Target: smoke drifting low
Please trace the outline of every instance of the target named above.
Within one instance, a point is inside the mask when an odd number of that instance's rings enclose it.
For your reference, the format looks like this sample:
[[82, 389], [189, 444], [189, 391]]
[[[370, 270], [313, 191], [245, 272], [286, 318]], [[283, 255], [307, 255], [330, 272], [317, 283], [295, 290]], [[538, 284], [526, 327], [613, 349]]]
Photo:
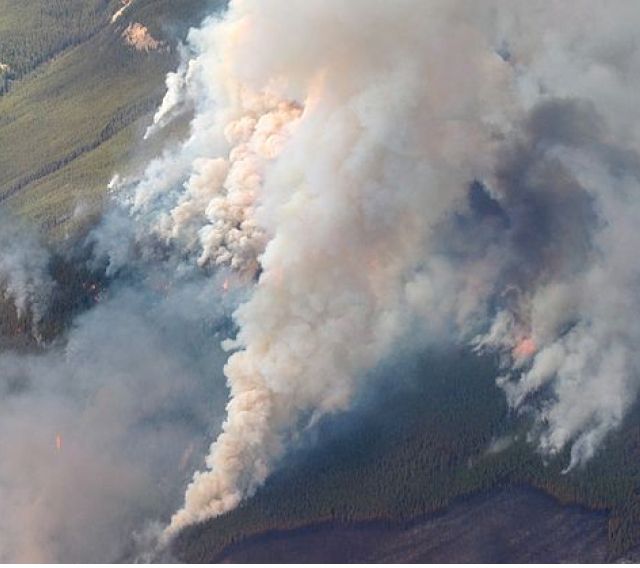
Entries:
[[[570, 470], [591, 458], [611, 430], [619, 426], [640, 385], [639, 267], [634, 255], [640, 217], [636, 81], [640, 58], [635, 39], [640, 12], [637, 2], [589, 2], [306, 0], [238, 0], [190, 34], [181, 68], [167, 78], [168, 92], [146, 136], [162, 136], [164, 125], [186, 112], [193, 113], [190, 136], [150, 163], [139, 179], [115, 180], [112, 187], [118, 202], [91, 235], [92, 262], [115, 283], [107, 301], [80, 317], [63, 342], [39, 356], [4, 355], [6, 377], [27, 377], [23, 397], [52, 432], [65, 427], [90, 432], [84, 442], [101, 455], [73, 469], [74, 480], [92, 476], [81, 467], [100, 468], [105, 459], [99, 448], [142, 448], [140, 470], [123, 468], [142, 504], [123, 521], [120, 508], [108, 521], [120, 526], [167, 514], [147, 492], [162, 479], [166, 486], [164, 505], [174, 502], [184, 469], [175, 470], [177, 455], [218, 424], [204, 391], [224, 362], [216, 341], [230, 354], [223, 369], [230, 392], [224, 422], [206, 458], [206, 467], [192, 477], [183, 503], [164, 532], [165, 540], [185, 526], [231, 510], [263, 483], [298, 433], [326, 413], [346, 410], [367, 373], [401, 344], [436, 337], [499, 353], [502, 364], [498, 380], [511, 406], [536, 418], [530, 442], [547, 457], [571, 447]], [[29, 261], [29, 276], [10, 268], [9, 291], [16, 299], [33, 296], [42, 261]], [[23, 490], [16, 460], [6, 459], [7, 500], [20, 500]], [[150, 417], [172, 446], [170, 452], [147, 443], [145, 417]], [[28, 412], [6, 412], [7, 429], [33, 429]], [[104, 420], [112, 426], [94, 433], [88, 425]], [[192, 415], [186, 423], [174, 424], [187, 408]], [[7, 395], [1, 404], [14, 405], [17, 394]], [[20, 447], [9, 443], [2, 452], [18, 452]], [[234, 328], [223, 317], [232, 308]]]
[[[219, 345], [221, 330], [228, 329], [228, 305], [218, 297], [219, 280], [197, 272], [177, 274], [174, 266], [141, 264], [129, 264], [127, 273], [99, 286], [95, 277], [104, 270], [99, 269], [79, 287], [86, 289], [93, 306], [73, 319], [72, 327], [52, 341], [26, 343], [21, 349], [0, 351], [0, 500], [4, 512], [0, 526], [0, 560], [16, 562], [101, 562], [131, 559], [156, 531], [153, 523], [161, 522], [180, 501], [183, 485], [202, 458], [209, 438], [216, 435], [223, 416], [226, 391], [221, 371], [225, 356]], [[12, 289], [18, 298], [25, 297], [27, 311], [34, 305], [37, 289], [58, 290], [67, 283], [53, 277], [52, 257], [25, 230], [15, 232], [21, 238], [3, 242], [3, 267], [12, 259], [11, 269], [22, 278]], [[50, 319], [56, 294], [39, 304], [46, 320]], [[71, 264], [79, 259], [66, 259]]]

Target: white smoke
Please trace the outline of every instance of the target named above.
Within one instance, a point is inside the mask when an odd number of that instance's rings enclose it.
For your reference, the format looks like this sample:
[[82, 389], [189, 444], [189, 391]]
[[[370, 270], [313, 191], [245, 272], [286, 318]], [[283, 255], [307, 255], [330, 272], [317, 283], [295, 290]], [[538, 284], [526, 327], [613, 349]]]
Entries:
[[233, 508], [265, 480], [297, 430], [324, 413], [347, 408], [362, 373], [380, 361], [415, 324], [425, 332], [452, 331], [462, 340], [503, 353], [504, 375], [499, 379], [513, 407], [534, 410], [540, 425], [535, 436], [543, 452], [554, 453], [572, 445], [571, 468], [589, 458], [610, 430], [619, 425], [636, 392], [638, 326], [629, 315], [636, 312], [638, 276], [629, 243], [635, 237], [637, 168], [633, 70], [639, 63], [632, 39], [640, 11], [634, 3], [616, 3], [614, 9], [590, 2], [577, 18], [574, 4], [507, 2], [311, 2], [247, 1], [232, 2], [223, 18], [211, 20], [190, 35], [191, 58], [168, 80], [169, 92], [156, 118], [155, 131], [183, 108], [195, 108], [190, 140], [151, 166], [132, 194], [133, 210], [146, 230], [186, 249], [201, 264], [223, 264], [257, 280], [249, 300], [236, 310], [237, 338], [224, 344], [234, 352], [225, 369], [231, 391], [227, 418], [207, 460], [207, 470], [196, 475], [167, 533]]
[[[207, 460], [208, 471], [196, 475], [187, 492], [185, 507], [174, 517], [170, 531], [233, 508], [266, 479], [302, 418], [312, 422], [324, 413], [347, 409], [360, 375], [387, 354], [402, 331], [407, 306], [402, 291], [404, 282], [416, 271], [438, 218], [464, 196], [467, 180], [490, 175], [492, 153], [471, 150], [469, 141], [489, 150], [508, 118], [507, 65], [470, 25], [474, 14], [437, 6], [429, 20], [406, 18], [414, 3], [353, 5], [338, 23], [330, 16], [339, 5], [305, 4], [291, 13], [286, 3], [273, 2], [267, 7], [252, 3], [232, 4], [223, 21], [212, 21], [190, 37], [197, 56], [185, 66], [179, 85], [186, 102], [170, 90], [158, 123], [178, 104], [196, 107], [191, 139], [170, 160], [191, 159], [185, 182], [168, 214], [164, 212], [168, 193], [148, 192], [148, 180], [156, 178], [155, 165], [134, 195], [135, 212], [143, 211], [154, 232], [199, 251], [199, 263], [227, 264], [242, 273], [260, 273], [251, 298], [235, 312], [239, 335], [225, 347], [236, 350], [225, 367], [231, 393], [227, 418]], [[433, 47], [454, 33], [468, 61], [457, 67], [444, 60]], [[468, 93], [484, 91], [488, 101], [504, 101], [503, 108], [493, 109]], [[402, 28], [407, 40], [400, 42], [385, 30]], [[314, 21], [314, 34], [306, 27]]]
[[191, 31], [183, 65], [167, 78], [168, 92], [147, 135], [158, 135], [174, 117], [193, 112], [189, 138], [149, 163], [140, 179], [120, 180], [112, 188], [123, 207], [108, 213], [90, 238], [97, 263], [106, 262], [109, 278], [158, 264], [181, 275], [217, 273], [213, 295], [243, 289], [234, 314], [237, 334], [222, 344], [231, 354], [224, 368], [230, 395], [222, 431], [211, 447], [204, 471], [196, 473], [164, 536], [235, 507], [267, 478], [294, 437], [324, 414], [347, 409], [364, 375], [410, 337], [439, 334], [502, 355], [500, 384], [513, 408], [532, 412], [537, 424], [530, 436], [542, 452], [553, 455], [571, 447], [570, 469], [590, 458], [612, 430], [619, 426], [639, 387], [639, 281], [634, 248], [640, 224], [637, 85], [640, 56], [634, 42], [640, 11], [636, 2], [574, 2], [374, 0], [305, 0], [237, 0], [220, 16]]
[[[639, 192], [638, 130], [635, 121], [638, 111], [633, 94], [637, 87], [636, 72], [640, 65], [640, 53], [634, 45], [633, 34], [640, 17], [640, 8], [634, 2], [615, 2], [606, 6], [595, 3], [584, 3], [579, 11], [570, 3], [561, 2], [550, 4], [534, 4], [517, 12], [501, 11], [511, 21], [509, 46], [517, 72], [515, 80], [523, 106], [531, 112], [529, 131], [536, 140], [536, 160], [545, 160], [547, 171], [537, 166], [526, 174], [540, 177], [524, 183], [548, 183], [556, 195], [550, 203], [564, 218], [565, 227], [547, 237], [550, 253], [538, 272], [539, 281], [529, 284], [518, 309], [535, 352], [529, 353], [530, 363], [524, 367], [514, 356], [514, 381], [503, 380], [509, 402], [515, 407], [527, 406], [527, 398], [550, 387], [551, 396], [538, 407], [541, 450], [554, 454], [571, 444], [569, 469], [591, 458], [610, 431], [620, 425], [640, 386], [640, 360], [636, 354], [640, 328], [633, 314], [640, 309], [640, 268], [634, 256], [632, 243], [638, 238]], [[500, 343], [508, 346], [508, 334]], [[571, 194], [582, 194], [578, 201]]]
[[30, 310], [35, 327], [43, 315], [53, 284], [48, 273], [49, 254], [40, 243], [35, 235], [23, 228], [17, 220], [13, 220], [7, 215], [0, 215], [0, 299], [7, 300], [14, 304], [19, 315], [23, 316]]

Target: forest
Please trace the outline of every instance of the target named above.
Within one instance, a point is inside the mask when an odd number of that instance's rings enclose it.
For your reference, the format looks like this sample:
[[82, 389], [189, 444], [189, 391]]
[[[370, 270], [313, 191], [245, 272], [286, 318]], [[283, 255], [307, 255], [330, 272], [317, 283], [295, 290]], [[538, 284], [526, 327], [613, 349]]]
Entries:
[[0, 5], [0, 13], [5, 14], [0, 19], [0, 60], [4, 70], [0, 75], [0, 94], [7, 92], [12, 82], [20, 79], [43, 63], [66, 49], [79, 44], [91, 37], [107, 22], [111, 7], [117, 3], [113, 0], [55, 0], [28, 2], [17, 0], [1, 0]]
[[[221, 2], [214, 0], [135, 0], [114, 23], [111, 17], [121, 5], [121, 1], [47, 0], [0, 0], [0, 62], [12, 69], [1, 73], [12, 86], [0, 99], [0, 203], [37, 224], [52, 238], [59, 238], [85, 225], [72, 217], [80, 202], [91, 217], [104, 205], [107, 183], [116, 171], [133, 170], [142, 159], [135, 151], [142, 135], [164, 93], [164, 75], [178, 64], [177, 44], [184, 39], [190, 27], [196, 25]], [[173, 48], [141, 53], [125, 44], [121, 34], [132, 21], [144, 24], [152, 35]], [[27, 37], [32, 33], [40, 39], [32, 42]]]
[[[264, 531], [299, 527], [322, 521], [411, 520], [440, 510], [459, 498], [500, 487], [526, 485], [541, 489], [565, 504], [576, 504], [609, 514], [609, 556], [614, 560], [640, 543], [640, 408], [633, 408], [620, 430], [610, 436], [601, 452], [583, 467], [563, 474], [569, 455], [542, 457], [528, 438], [532, 425], [530, 414], [512, 414], [495, 382], [498, 362], [491, 356], [479, 356], [463, 348], [446, 350], [426, 346], [420, 350], [408, 352], [372, 372], [350, 412], [326, 417], [303, 435], [269, 481], [235, 511], [185, 530], [173, 543], [172, 552], [180, 561], [215, 561], [227, 545]], [[138, 0], [116, 24], [110, 18], [121, 2], [114, 0], [0, 0], [0, 187], [0, 203], [34, 222], [47, 236], [79, 238], [69, 226], [78, 203], [90, 204], [88, 219], [94, 219], [104, 202], [106, 184], [115, 171], [132, 167], [135, 146], [164, 90], [164, 74], [176, 66], [177, 52], [138, 53], [122, 44], [120, 33], [131, 21], [141, 21], [157, 37], [174, 45], [218, 3], [212, 0]], [[49, 271], [57, 285], [45, 316], [36, 322], [31, 312], [19, 313], [0, 288], [0, 347], [34, 350], [63, 336], [74, 315], [94, 305], [110, 284], [104, 274], [87, 270], [82, 258], [53, 253]]]
[[267, 531], [297, 528], [324, 521], [356, 522], [373, 520], [408, 521], [439, 511], [465, 496], [509, 486], [530, 486], [544, 491], [563, 504], [574, 504], [609, 514], [609, 558], [617, 559], [640, 542], [640, 424], [638, 409], [630, 413], [623, 428], [610, 437], [605, 448], [585, 466], [563, 474], [569, 457], [567, 452], [546, 460], [526, 438], [531, 426], [529, 415], [514, 416], [507, 408], [502, 392], [495, 386], [496, 360], [464, 350], [450, 351], [427, 349], [421, 353], [408, 354], [404, 362], [379, 369], [352, 412], [325, 418], [312, 437], [301, 442], [270, 480], [238, 509], [186, 530], [175, 540], [172, 551], [179, 560], [193, 562], [214, 561], [228, 545]]
[[[495, 357], [479, 355], [462, 348], [427, 347], [402, 353], [367, 377], [351, 410], [323, 418], [316, 428], [305, 431], [268, 482], [234, 511], [181, 532], [171, 547], [175, 557], [184, 562], [214, 562], [228, 545], [267, 531], [298, 528], [321, 522], [408, 521], [442, 510], [455, 501], [467, 496], [509, 486], [530, 486], [544, 491], [563, 504], [573, 504], [609, 514], [609, 557], [615, 560], [640, 543], [640, 412], [637, 406], [630, 412], [622, 428], [610, 436], [602, 450], [584, 466], [563, 473], [569, 459], [568, 452], [552, 457], [542, 457], [529, 437], [533, 425], [528, 414], [516, 415], [507, 408], [504, 395], [494, 383], [498, 369]], [[19, 315], [9, 298], [0, 299], [0, 346], [32, 351], [63, 336], [75, 315], [90, 308], [108, 293], [110, 282], [103, 272], [87, 270], [85, 253], [52, 256], [49, 270], [56, 287], [44, 317], [36, 322], [29, 311]]]

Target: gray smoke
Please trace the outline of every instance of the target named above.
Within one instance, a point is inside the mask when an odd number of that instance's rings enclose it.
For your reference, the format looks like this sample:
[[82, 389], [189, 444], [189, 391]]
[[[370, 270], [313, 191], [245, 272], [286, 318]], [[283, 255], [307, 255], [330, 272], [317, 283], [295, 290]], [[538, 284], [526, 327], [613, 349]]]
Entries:
[[176, 275], [175, 267], [147, 267], [96, 292], [94, 307], [76, 318], [70, 330], [52, 344], [33, 350], [0, 352], [0, 499], [4, 513], [0, 528], [0, 560], [6, 562], [112, 562], [134, 557], [150, 532], [179, 504], [182, 486], [203, 456], [207, 439], [218, 431], [223, 414], [226, 391], [221, 371], [225, 355], [217, 346], [219, 332], [226, 327], [228, 307], [218, 293], [220, 281], [198, 273]]
[[222, 434], [212, 446], [205, 472], [196, 475], [166, 535], [187, 524], [227, 511], [261, 484], [279, 459], [300, 416], [346, 409], [364, 371], [380, 362], [416, 326], [425, 334], [445, 334], [502, 355], [503, 373], [498, 380], [513, 408], [532, 412], [539, 423], [530, 436], [543, 453], [554, 454], [571, 445], [571, 468], [591, 457], [608, 432], [619, 425], [637, 390], [636, 323], [638, 277], [631, 248], [638, 212], [634, 200], [637, 166], [633, 69], [639, 64], [633, 37], [640, 11], [634, 3], [574, 5], [566, 2], [349, 2], [309, 2], [296, 6], [275, 0], [268, 2], [232, 2], [224, 18], [210, 21], [189, 37], [193, 55], [171, 79], [165, 102], [156, 116], [158, 128], [183, 108], [195, 108], [190, 139], [165, 160], [184, 183], [155, 183], [163, 161], [154, 163], [136, 190], [133, 210], [144, 217], [150, 230], [193, 251], [201, 264], [227, 265], [241, 273], [260, 274], [250, 299], [236, 310], [239, 332], [226, 371], [232, 394]]
[[36, 327], [41, 318], [52, 290], [53, 285], [48, 272], [49, 255], [36, 236], [16, 219], [12, 218], [9, 214], [0, 214], [0, 299], [14, 306], [19, 316], [24, 316], [28, 310]]
[[[202, 385], [223, 367], [230, 394], [226, 417], [200, 471], [190, 480], [183, 503], [162, 535], [167, 539], [184, 526], [229, 511], [259, 487], [284, 455], [289, 441], [324, 414], [347, 410], [368, 371], [415, 337], [441, 337], [500, 354], [499, 382], [511, 406], [536, 418], [530, 442], [547, 457], [571, 447], [570, 469], [591, 458], [612, 430], [620, 425], [640, 386], [639, 269], [634, 255], [640, 216], [636, 86], [640, 60], [635, 38], [640, 12], [636, 2], [497, 1], [339, 0], [239, 0], [191, 34], [181, 67], [167, 78], [168, 92], [147, 135], [159, 137], [172, 118], [193, 112], [189, 137], [149, 163], [139, 179], [114, 179], [112, 189], [118, 203], [91, 235], [92, 263], [117, 283], [110, 299], [79, 318], [66, 339], [43, 356], [5, 356], [3, 366], [12, 370], [7, 405], [20, 390], [48, 431], [60, 430], [51, 414], [72, 431], [86, 431], [90, 448], [110, 448], [109, 458], [74, 462], [74, 483], [93, 478], [83, 467], [119, 467], [128, 438], [140, 442], [140, 468], [131, 468], [132, 485], [110, 486], [117, 495], [140, 494], [140, 505], [115, 509], [102, 520], [127, 530], [143, 518], [163, 519], [183, 480], [183, 471], [170, 470], [177, 453], [219, 426]], [[149, 444], [139, 418], [181, 401], [195, 416], [181, 427], [162, 417], [158, 440], [170, 439], [171, 452]], [[7, 500], [41, 503], [28, 492], [40, 483], [20, 485], [17, 460], [6, 459]], [[40, 432], [25, 412], [6, 413], [9, 428]], [[56, 535], [67, 533], [53, 519], [58, 509], [43, 500]], [[166, 484], [162, 499], [151, 498], [161, 477]], [[100, 392], [105, 388], [108, 412], [102, 413]], [[220, 314], [233, 310], [234, 329]], [[39, 471], [24, 457], [24, 471]], [[177, 398], [175, 376], [184, 383]], [[228, 358], [216, 348], [222, 339]], [[24, 532], [26, 551], [33, 536]]]

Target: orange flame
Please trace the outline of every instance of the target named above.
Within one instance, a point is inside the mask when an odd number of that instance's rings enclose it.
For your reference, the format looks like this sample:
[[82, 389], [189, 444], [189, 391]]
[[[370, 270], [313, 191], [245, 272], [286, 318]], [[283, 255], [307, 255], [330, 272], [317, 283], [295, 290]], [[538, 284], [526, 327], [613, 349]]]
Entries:
[[537, 348], [535, 343], [531, 337], [525, 337], [519, 342], [513, 350], [513, 355], [518, 359], [526, 359], [530, 357], [535, 354]]

